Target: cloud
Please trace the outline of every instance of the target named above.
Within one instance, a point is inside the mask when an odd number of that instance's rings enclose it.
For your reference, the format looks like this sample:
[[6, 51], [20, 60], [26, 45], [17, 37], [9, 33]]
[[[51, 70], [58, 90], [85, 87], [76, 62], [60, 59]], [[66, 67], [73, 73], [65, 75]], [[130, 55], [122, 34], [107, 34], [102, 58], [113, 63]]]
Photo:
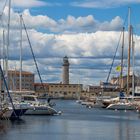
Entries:
[[55, 27], [57, 25], [56, 21], [55, 21], [47, 16], [37, 15], [38, 16], [33, 16], [31, 15], [29, 10], [25, 9], [27, 10], [24, 10], [22, 14], [26, 24], [27, 24], [28, 27], [33, 28], [40, 28], [38, 27], [50, 28]]
[[[36, 7], [51, 6], [61, 6], [61, 3], [57, 3], [53, 2], [52, 3], [46, 2], [42, 0], [11, 0], [11, 6], [15, 8], [31, 8]], [[0, 7], [0, 11], [3, 11], [3, 9], [5, 5], [5, 3], [6, 3], [7, 6], [8, 4], [8, 0], [7, 3], [6, 2], [7, 1], [5, 0], [0, 0], [0, 4], [1, 2]]]
[[[28, 29], [35, 29], [39, 31], [43, 30], [44, 31], [51, 33], [55, 33], [60, 34], [65, 33], [69, 34], [78, 33], [85, 33], [89, 32], [90, 33], [98, 31], [120, 31], [123, 25], [123, 19], [122, 19], [118, 16], [114, 17], [111, 21], [105, 21], [101, 22], [96, 19], [95, 19], [93, 15], [88, 15], [84, 17], [80, 17], [82, 16], [76, 18], [76, 17], [69, 15], [68, 15], [66, 19], [60, 19], [57, 21], [47, 16], [43, 15], [39, 15], [35, 16], [31, 15], [30, 11], [27, 9], [25, 9], [22, 13], [23, 18], [26, 25]], [[19, 14], [13, 11], [13, 8], [11, 11], [11, 22], [10, 24], [11, 28], [19, 28]], [[7, 6], [4, 11], [3, 19], [3, 23], [5, 27], [7, 26], [8, 8]]]
[[93, 0], [95, 1], [91, 0], [85, 0], [83, 1], [78, 2], [76, 1], [77, 2], [72, 2], [71, 5], [74, 6], [78, 7], [91, 8], [104, 8], [102, 9], [106, 8], [110, 8], [117, 7], [125, 5], [134, 4], [140, 3], [140, 1], [138, 0], [115, 0], [117, 1], [111, 0]]
[[[41, 33], [35, 30], [28, 30], [32, 45], [37, 61], [39, 68], [42, 71], [40, 72], [46, 82], [48, 78], [50, 82], [60, 82], [61, 80], [62, 67], [63, 59], [62, 59], [66, 54], [69, 58], [70, 64], [70, 79], [73, 84], [77, 81], [77, 78], [82, 79], [83, 84], [87, 82], [90, 77], [90, 83], [94, 83], [104, 79], [105, 81], [108, 74], [115, 50], [120, 36], [120, 32], [110, 31], [99, 31], [95, 33], [89, 33], [67, 34], [49, 34]], [[24, 61], [23, 65], [25, 70], [31, 71], [36, 73], [36, 70], [25, 33], [23, 35], [23, 55]], [[10, 51], [9, 56], [15, 61], [19, 62], [19, 35], [18, 31], [16, 32], [11, 32], [11, 38]], [[113, 74], [117, 75], [115, 68], [119, 63], [120, 65], [121, 48], [121, 43], [118, 51], [117, 56], [112, 73]], [[139, 46], [140, 37], [136, 36], [137, 40], [136, 41], [136, 59], [137, 57], [136, 63], [139, 69], [139, 56], [138, 52], [140, 51]], [[125, 32], [126, 43], [125, 48], [125, 55], [127, 58], [127, 32]]]
[[[40, 15], [36, 16], [32, 16], [28, 10], [24, 10], [23, 15], [27, 28], [29, 36], [37, 61], [40, 71], [44, 81], [51, 82], [61, 82], [62, 65], [63, 61], [62, 59], [66, 54], [70, 59], [70, 79], [71, 83], [77, 82], [77, 79], [80, 79], [82, 83], [96, 83], [102, 80], [106, 80], [106, 79], [118, 41], [120, 36], [120, 32], [118, 31], [121, 26], [123, 21], [120, 17], [116, 17], [110, 21], [101, 22], [94, 18], [92, 14], [84, 17], [77, 17], [69, 16], [65, 19], [63, 19], [56, 21], [49, 17]], [[15, 65], [19, 70], [19, 54], [20, 50], [19, 43], [20, 39], [19, 22], [19, 15], [12, 10], [11, 15], [10, 45], [9, 50], [10, 68], [15, 69]], [[33, 60], [25, 32], [23, 29], [23, 66], [24, 70], [30, 71], [36, 73], [36, 69]], [[140, 37], [135, 35], [134, 39], [137, 38], [135, 45], [136, 51], [136, 58], [137, 69], [140, 67], [139, 62], [139, 56], [138, 52], [140, 52], [139, 47]], [[121, 63], [120, 62], [121, 50], [119, 49], [117, 53], [117, 58], [114, 65], [113, 74], [115, 74], [115, 66]], [[127, 42], [128, 34], [126, 30], [125, 35], [125, 43], [126, 41], [125, 50], [125, 59], [127, 56]], [[7, 8], [4, 12], [3, 21], [6, 28], [7, 21]], [[48, 30], [53, 31], [48, 33], [41, 32], [37, 29], [42, 27]], [[0, 44], [2, 47], [2, 34], [3, 28], [0, 28]], [[70, 32], [72, 33], [66, 33], [66, 31]]]
[[85, 32], [95, 32], [99, 30], [104, 31], [116, 31], [120, 30], [123, 24], [123, 20], [118, 16], [111, 20], [112, 21], [107, 21], [101, 22], [95, 19], [93, 15], [89, 15], [85, 17], [78, 17], [76, 18], [70, 15], [69, 15], [66, 20], [62, 19], [61, 19], [57, 21], [57, 25], [50, 28], [50, 31], [55, 32], [61, 33], [61, 32], [65, 33], [69, 33], [76, 32], [74, 33]]
[[46, 4], [48, 3], [40, 0], [13, 0], [12, 3], [13, 6], [16, 7], [35, 7], [46, 6], [50, 4]]
[[54, 6], [61, 6], [62, 4], [61, 3], [53, 2], [49, 3], [51, 2], [47, 2], [43, 0], [13, 0], [12, 2], [12, 6], [18, 8], [16, 7], [20, 8], [18, 7], [23, 8], [29, 8], [36, 7], [49, 6], [47, 7]]
[[[31, 15], [29, 10], [25, 9], [22, 14], [26, 24], [28, 28], [34, 28], [38, 30], [44, 30], [55, 33], [72, 33], [89, 32], [95, 32], [99, 30], [104, 31], [118, 31], [122, 28], [123, 24], [123, 20], [118, 16], [114, 17], [115, 18], [110, 21], [107, 21], [101, 22], [95, 19], [93, 15], [89, 15], [84, 17], [79, 17], [75, 18], [75, 17], [70, 15], [65, 19], [61, 19], [57, 21], [47, 16], [39, 15], [35, 16]], [[19, 17], [18, 16], [16, 20], [14, 17], [13, 21], [18, 23], [19, 19]], [[7, 12], [6, 12], [7, 14], [9, 13]], [[15, 23], [12, 24], [15, 25]], [[15, 15], [16, 17], [16, 12]], [[14, 16], [14, 13], [13, 14]]]

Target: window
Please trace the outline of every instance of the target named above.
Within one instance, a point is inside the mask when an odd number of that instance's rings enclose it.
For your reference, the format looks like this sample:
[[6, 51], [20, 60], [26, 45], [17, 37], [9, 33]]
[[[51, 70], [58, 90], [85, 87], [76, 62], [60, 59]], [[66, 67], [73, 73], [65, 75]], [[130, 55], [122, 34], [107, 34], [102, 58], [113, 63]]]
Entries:
[[33, 97], [24, 97], [24, 100], [27, 101], [35, 101], [35, 98]]
[[64, 92], [64, 95], [67, 95], [67, 92]]

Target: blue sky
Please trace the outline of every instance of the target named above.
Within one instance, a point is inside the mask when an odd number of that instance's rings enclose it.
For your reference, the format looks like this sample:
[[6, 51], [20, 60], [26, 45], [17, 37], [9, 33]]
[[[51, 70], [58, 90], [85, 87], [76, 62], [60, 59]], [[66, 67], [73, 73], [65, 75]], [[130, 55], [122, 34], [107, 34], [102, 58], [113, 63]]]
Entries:
[[[139, 58], [139, 46], [140, 36], [139, 38], [140, 30], [140, 0], [95, 0], [70, 0], [39, 0], [12, 0], [11, 17], [11, 39], [10, 43], [11, 48], [10, 53], [10, 68], [19, 68], [19, 61], [18, 63], [19, 55], [19, 19], [18, 12], [22, 13], [25, 22], [27, 26], [31, 41], [41, 72], [44, 82], [59, 82], [63, 79], [61, 78], [62, 70], [62, 59], [66, 54], [70, 59], [70, 80], [72, 84], [79, 81], [84, 84], [97, 84], [101, 81], [105, 81], [107, 77], [115, 50], [119, 40], [120, 32], [122, 28], [128, 13], [128, 7], [131, 7], [132, 15], [132, 23], [134, 27], [135, 34], [136, 48], [136, 69], [139, 74], [140, 63]], [[29, 50], [28, 45], [27, 39], [25, 33], [23, 33], [23, 40], [24, 38], [23, 47], [23, 54], [24, 62], [23, 60], [24, 69], [36, 73], [31, 54]], [[120, 63], [120, 55], [121, 53], [119, 48], [113, 70], [111, 76], [117, 76], [120, 74], [115, 71], [115, 67]], [[8, 9], [5, 6], [4, 13], [2, 20], [6, 28], [7, 17], [7, 13]], [[128, 26], [126, 21], [125, 28], [126, 26], [125, 38], [126, 42], [125, 49], [125, 58], [127, 57], [127, 34], [127, 28]], [[2, 5], [0, 7], [1, 11], [3, 6], [6, 0], [1, 0]], [[124, 69], [124, 74], [126, 73], [126, 69]], [[127, 65], [127, 60], [125, 59], [125, 62]], [[0, 34], [1, 38], [2, 41], [2, 34]]]
[[[39, 6], [28, 7], [29, 8], [32, 15], [46, 15], [50, 17], [55, 20], [64, 19], [66, 19], [68, 15], [71, 15], [77, 18], [78, 17], [82, 16], [93, 15], [95, 19], [96, 19], [102, 22], [105, 21], [111, 21], [114, 17], [119, 16], [123, 19], [125, 19], [128, 13], [128, 7], [131, 7], [132, 15], [132, 22], [135, 27], [139, 26], [140, 18], [138, 15], [139, 15], [140, 11], [140, 1], [138, 0], [128, 0], [117, 2], [115, 0], [108, 0], [108, 5], [102, 6], [101, 7], [97, 5], [98, 6], [95, 6], [91, 4], [91, 7], [85, 6], [85, 7], [83, 6], [73, 5], [78, 1], [73, 0], [69, 1], [70, 0], [42, 0], [43, 3], [44, 1], [44, 5], [37, 7]], [[96, 1], [100, 3], [98, 4], [104, 5], [105, 2], [106, 4], [106, 0], [79, 0], [79, 5], [80, 5], [80, 1], [84, 6], [84, 2], [92, 2]], [[19, 7], [14, 7], [16, 11], [17, 10], [22, 11], [27, 7], [21, 6], [17, 6]], [[116, 2], [116, 5], [111, 3], [113, 2], [112, 1], [115, 3]]]
[[[76, 17], [81, 16], [86, 16], [90, 14], [94, 15], [97, 18], [102, 21], [105, 20], [107, 20], [113, 18], [113, 17], [118, 15], [125, 16], [127, 12], [128, 7], [127, 5], [122, 7], [110, 8], [98, 8], [100, 9], [96, 8], [77, 7], [70, 5], [69, 1], [65, 2], [66, 1], [60, 1], [62, 2], [61, 4], [63, 5], [57, 6], [47, 6], [47, 7], [45, 6], [41, 8], [32, 8], [33, 10], [32, 9], [33, 13], [32, 11], [33, 15], [35, 11], [35, 14], [43, 14], [47, 15], [46, 14], [51, 17], [57, 20], [61, 18], [65, 18], [69, 15], [72, 15]], [[134, 5], [135, 9], [136, 11], [136, 5]], [[137, 6], [137, 11], [139, 7], [140, 6]]]

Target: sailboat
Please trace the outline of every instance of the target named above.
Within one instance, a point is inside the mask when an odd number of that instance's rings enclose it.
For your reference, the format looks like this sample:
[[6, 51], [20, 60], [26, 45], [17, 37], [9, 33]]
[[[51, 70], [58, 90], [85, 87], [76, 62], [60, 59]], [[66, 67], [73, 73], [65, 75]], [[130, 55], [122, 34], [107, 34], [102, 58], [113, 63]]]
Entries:
[[[6, 56], [6, 60], [5, 62], [6, 68], [4, 71], [4, 66], [2, 70], [1, 64], [0, 66], [0, 73], [2, 77], [1, 82], [2, 83], [4, 84], [6, 91], [3, 89], [4, 95], [6, 98], [5, 94], [6, 96], [7, 94], [9, 101], [4, 99], [5, 100], [1, 100], [0, 118], [3, 119], [19, 119], [27, 110], [27, 108], [21, 108], [20, 106], [14, 105], [13, 100], [10, 94], [8, 86], [9, 79], [8, 78], [8, 63], [9, 51], [8, 53], [9, 49], [9, 42], [10, 38], [9, 40], [10, 23], [10, 16], [11, 4], [11, 0], [9, 0], [9, 4], [8, 17], [8, 21], [7, 36], [7, 41]], [[7, 78], [5, 78], [5, 74], [7, 75]], [[5, 71], [5, 73], [3, 72]], [[5, 42], [4, 43], [5, 45]]]
[[[24, 101], [19, 103], [22, 104], [23, 104], [23, 102], [26, 103], [28, 104], [28, 109], [25, 114], [26, 115], [51, 115], [58, 114], [62, 113], [60, 111], [58, 112], [53, 108], [50, 102], [50, 98], [48, 98], [47, 102], [43, 104], [38, 100], [36, 96], [32, 95], [25, 95], [23, 96], [23, 100]], [[45, 93], [45, 88], [41, 77], [37, 63], [33, 50], [29, 37], [26, 26], [23, 19], [22, 15], [20, 15], [21, 26], [23, 23], [23, 27], [24, 29], [28, 40], [29, 46], [30, 47], [33, 58], [37, 71], [37, 72], [39, 76], [39, 78], [41, 82], [42, 87], [43, 87]], [[22, 60], [20, 55], [20, 59], [21, 67], [22, 65]], [[20, 77], [20, 90], [21, 88], [21, 84], [22, 86], [21, 81], [22, 81]], [[20, 76], [21, 78], [21, 73], [22, 69], [20, 71]], [[21, 55], [23, 54], [19, 54]], [[21, 28], [22, 30], [22, 27]]]
[[[132, 60], [133, 64], [133, 75], [132, 86], [134, 89], [134, 46], [133, 35], [133, 31], [132, 26], [129, 20], [129, 41], [128, 56], [128, 66], [127, 81], [127, 97], [129, 94], [129, 85], [130, 69], [130, 59], [131, 45], [132, 43], [132, 52], [133, 58], [132, 56], [133, 62]], [[122, 110], [135, 110], [136, 108], [136, 107], [132, 101], [128, 101], [128, 98], [126, 98], [122, 97], [122, 99], [120, 98], [119, 102], [111, 104], [107, 107], [107, 109]], [[124, 27], [123, 29], [123, 35], [122, 50], [122, 54], [121, 69], [121, 73], [120, 75], [121, 81], [120, 88], [122, 83], [122, 78], [123, 62], [123, 54], [124, 38]], [[130, 16], [130, 7], [129, 9], [129, 18]], [[134, 97], [134, 94], [133, 95]]]
[[[5, 78], [4, 75], [1, 65], [0, 66], [0, 72], [2, 76], [6, 90], [8, 95], [8, 98], [10, 102], [7, 102], [1, 101], [0, 117], [0, 119], [9, 119], [13, 120], [18, 119], [27, 111], [27, 108], [20, 108], [19, 106], [15, 106], [13, 102], [12, 98], [8, 89], [8, 86]], [[4, 93], [5, 95], [6, 93], [6, 92]]]

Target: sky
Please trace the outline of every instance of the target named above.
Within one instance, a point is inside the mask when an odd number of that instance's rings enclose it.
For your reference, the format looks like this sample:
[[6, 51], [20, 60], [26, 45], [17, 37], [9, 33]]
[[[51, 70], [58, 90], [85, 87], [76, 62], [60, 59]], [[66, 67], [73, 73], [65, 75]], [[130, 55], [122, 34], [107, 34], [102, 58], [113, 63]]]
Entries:
[[[131, 23], [134, 30], [135, 52], [135, 70], [138, 75], [140, 72], [140, 59], [139, 55], [140, 49], [140, 15], [139, 17], [140, 9], [140, 0], [76, 0], [19, 0], [11, 0], [11, 8], [10, 31], [9, 61], [9, 69], [20, 69], [19, 61], [20, 49], [20, 23], [19, 16], [21, 13], [26, 25], [29, 36], [37, 62], [43, 81], [43, 82], [54, 83], [60, 83], [62, 80], [62, 65], [64, 56], [68, 56], [70, 64], [70, 83], [79, 83], [89, 85], [96, 85], [100, 83], [100, 81], [106, 81], [117, 45], [118, 47], [117, 52], [110, 78], [115, 76], [119, 76], [119, 72], [115, 70], [116, 66], [120, 65], [121, 51], [121, 32], [124, 25], [125, 29], [124, 66], [124, 76], [127, 71], [127, 60], [128, 38], [128, 7], [131, 7]], [[23, 60], [23, 70], [32, 72], [36, 74], [36, 80], [38, 83], [38, 78], [36, 69], [25, 32], [23, 26], [23, 37], [22, 46], [23, 50], [22, 54]], [[6, 41], [8, 14], [8, 0], [0, 0], [0, 21], [0, 44], [3, 45], [3, 30], [5, 30], [5, 39]], [[1, 52], [1, 58], [5, 57]]]

